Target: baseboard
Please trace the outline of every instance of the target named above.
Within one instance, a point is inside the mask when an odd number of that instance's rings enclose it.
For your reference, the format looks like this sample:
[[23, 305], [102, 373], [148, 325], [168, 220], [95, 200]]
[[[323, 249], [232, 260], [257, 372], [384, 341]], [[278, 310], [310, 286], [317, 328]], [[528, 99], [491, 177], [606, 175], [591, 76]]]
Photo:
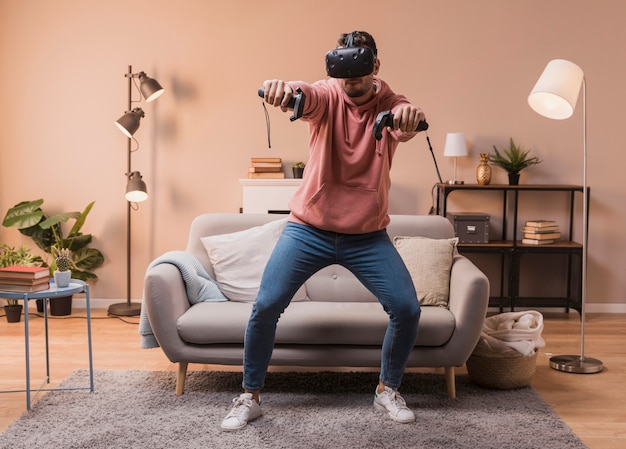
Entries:
[[[586, 313], [588, 314], [592, 313], [615, 314], [626, 313], [626, 303], [588, 303], [586, 306]], [[560, 313], [564, 312], [564, 308], [542, 308], [538, 307], [534, 308], [530, 307], [522, 307], [514, 309], [517, 311], [530, 310], [537, 310], [543, 313]], [[498, 312], [499, 308], [495, 307], [491, 307], [487, 310], [490, 312]], [[577, 313], [574, 309], [570, 309], [573, 313]], [[508, 308], [503, 311], [508, 311]]]

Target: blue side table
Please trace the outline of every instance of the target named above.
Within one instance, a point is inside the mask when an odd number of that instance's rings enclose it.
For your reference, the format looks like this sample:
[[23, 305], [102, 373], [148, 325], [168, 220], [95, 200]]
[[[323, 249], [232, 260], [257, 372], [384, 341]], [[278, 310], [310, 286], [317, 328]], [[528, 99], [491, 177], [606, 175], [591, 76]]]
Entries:
[[[25, 392], [27, 409], [30, 410], [32, 402], [40, 391], [73, 390], [88, 390], [93, 393], [94, 391], [94, 382], [91, 325], [90, 300], [89, 285], [80, 280], [72, 279], [68, 287], [61, 288], [56, 286], [51, 279], [50, 287], [46, 290], [34, 292], [12, 292], [0, 290], [0, 297], [11, 299], [22, 299], [24, 303], [25, 352], [26, 380], [26, 385], [25, 390], [8, 390], [0, 391], [0, 393], [13, 392]], [[51, 298], [67, 296], [80, 293], [84, 293], [86, 298], [87, 328], [89, 365], [89, 387], [59, 388], [43, 388], [46, 383], [50, 383], [49, 346], [48, 321], [48, 302]], [[30, 365], [29, 322], [28, 301], [39, 299], [44, 300], [44, 318], [45, 340], [46, 364], [46, 376], [40, 387], [32, 395]]]

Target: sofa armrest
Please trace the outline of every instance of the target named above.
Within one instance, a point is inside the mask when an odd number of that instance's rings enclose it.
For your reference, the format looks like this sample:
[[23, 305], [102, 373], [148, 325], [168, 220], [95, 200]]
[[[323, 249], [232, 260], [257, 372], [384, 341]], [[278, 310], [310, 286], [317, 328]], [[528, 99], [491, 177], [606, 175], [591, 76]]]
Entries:
[[449, 304], [449, 309], [454, 315], [456, 324], [454, 333], [446, 347], [446, 351], [451, 360], [453, 366], [462, 366], [471, 354], [480, 336], [489, 301], [490, 287], [488, 277], [481, 271], [468, 259], [464, 256], [458, 254], [454, 256], [451, 272]]
[[155, 337], [163, 351], [171, 362], [178, 362], [186, 344], [180, 338], [177, 331], [177, 321], [191, 306], [187, 296], [183, 279], [179, 270], [175, 265], [167, 263], [161, 263], [147, 270], [144, 280], [144, 290], [143, 307], [145, 307]]

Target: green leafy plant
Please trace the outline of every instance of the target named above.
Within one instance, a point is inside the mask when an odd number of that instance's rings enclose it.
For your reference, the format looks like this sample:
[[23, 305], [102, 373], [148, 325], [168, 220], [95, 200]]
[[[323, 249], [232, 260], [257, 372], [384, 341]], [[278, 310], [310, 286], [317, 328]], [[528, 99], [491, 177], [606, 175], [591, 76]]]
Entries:
[[489, 154], [489, 162], [490, 162], [511, 174], [517, 174], [522, 170], [530, 166], [539, 164], [542, 161], [538, 158], [529, 156], [530, 150], [524, 150], [520, 145], [516, 145], [512, 137], [510, 139], [509, 149], [502, 149], [501, 153], [495, 145], [494, 146], [495, 154]]
[[[21, 202], [7, 211], [2, 224], [6, 227], [16, 227], [22, 234], [31, 238], [36, 245], [46, 253], [53, 255], [53, 248], [60, 249], [67, 249], [71, 254], [72, 270], [72, 278], [85, 281], [98, 279], [92, 271], [104, 264], [104, 256], [98, 249], [88, 247], [92, 241], [92, 235], [80, 233], [85, 221], [95, 202], [90, 202], [82, 212], [67, 212], [48, 217], [42, 209], [43, 199]], [[74, 223], [66, 235], [63, 225], [73, 219]]]
[[[0, 246], [0, 268], [3, 268], [16, 265], [23, 266], [43, 266], [43, 260], [41, 257], [33, 255], [28, 247], [23, 245], [18, 248], [12, 247], [3, 243]], [[16, 306], [19, 304], [19, 300], [15, 299], [6, 299], [8, 306]]]
[[305, 163], [303, 162], [297, 162], [293, 164], [290, 166], [293, 168], [305, 168]]

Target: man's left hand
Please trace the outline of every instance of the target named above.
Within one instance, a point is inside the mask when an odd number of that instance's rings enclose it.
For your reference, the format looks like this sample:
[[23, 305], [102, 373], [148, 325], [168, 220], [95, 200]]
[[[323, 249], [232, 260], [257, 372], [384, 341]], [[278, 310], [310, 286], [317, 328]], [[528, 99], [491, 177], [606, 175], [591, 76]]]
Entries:
[[394, 111], [393, 129], [398, 129], [403, 132], [415, 132], [420, 121], [426, 120], [424, 112], [418, 107], [411, 105], [403, 105]]

